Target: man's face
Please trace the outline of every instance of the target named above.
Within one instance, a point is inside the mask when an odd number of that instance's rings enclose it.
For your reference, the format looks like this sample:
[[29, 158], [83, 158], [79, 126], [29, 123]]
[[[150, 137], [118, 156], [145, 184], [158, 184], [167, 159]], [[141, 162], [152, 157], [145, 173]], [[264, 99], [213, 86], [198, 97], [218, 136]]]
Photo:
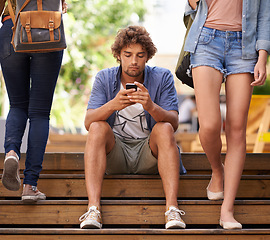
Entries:
[[138, 77], [142, 75], [145, 68], [145, 65], [148, 59], [147, 53], [142, 47], [140, 44], [132, 44], [130, 45], [125, 47], [121, 50], [119, 58], [122, 68], [122, 73], [127, 75], [130, 77]]

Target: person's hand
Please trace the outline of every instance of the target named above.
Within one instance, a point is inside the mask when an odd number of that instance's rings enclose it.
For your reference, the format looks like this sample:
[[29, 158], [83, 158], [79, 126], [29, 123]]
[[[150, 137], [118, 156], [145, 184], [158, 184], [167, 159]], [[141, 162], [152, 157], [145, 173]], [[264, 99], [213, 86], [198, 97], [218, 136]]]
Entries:
[[121, 89], [117, 94], [114, 99], [111, 100], [111, 103], [112, 101], [114, 111], [118, 110], [118, 111], [123, 109], [129, 106], [134, 104], [134, 103], [130, 101], [130, 95], [135, 92], [135, 89], [131, 89], [125, 90], [127, 89]]
[[254, 79], [255, 79], [251, 84], [251, 86], [259, 86], [264, 84], [266, 80], [267, 75], [266, 70], [267, 56], [267, 52], [263, 50], [262, 50], [258, 53], [260, 54], [257, 62], [254, 69]]
[[135, 103], [139, 103], [142, 104], [143, 108], [147, 111], [149, 112], [150, 109], [152, 109], [154, 104], [150, 97], [148, 90], [144, 87], [144, 85], [138, 82], [134, 82], [137, 86], [138, 88], [139, 89], [128, 96], [131, 102]]
[[62, 12], [63, 14], [67, 12], [68, 6], [65, 0], [63, 0], [62, 3]]

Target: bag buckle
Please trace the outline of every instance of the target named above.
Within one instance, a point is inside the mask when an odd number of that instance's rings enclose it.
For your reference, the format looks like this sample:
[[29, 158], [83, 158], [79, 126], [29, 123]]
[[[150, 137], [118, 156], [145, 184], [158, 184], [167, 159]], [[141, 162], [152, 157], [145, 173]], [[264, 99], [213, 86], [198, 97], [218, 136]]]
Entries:
[[26, 23], [25, 28], [26, 33], [27, 32], [31, 32], [31, 27], [30, 23]]
[[53, 31], [54, 29], [54, 27], [55, 25], [53, 20], [49, 20], [49, 31]]

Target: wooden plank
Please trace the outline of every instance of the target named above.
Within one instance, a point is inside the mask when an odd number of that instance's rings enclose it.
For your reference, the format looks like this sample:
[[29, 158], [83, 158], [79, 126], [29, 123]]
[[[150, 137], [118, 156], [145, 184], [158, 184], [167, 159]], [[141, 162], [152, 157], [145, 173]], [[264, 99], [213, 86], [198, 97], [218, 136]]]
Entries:
[[[189, 143], [190, 150], [188, 151], [191, 152], [199, 152], [203, 153], [204, 151], [202, 147], [200, 141], [198, 133], [197, 135], [193, 141], [189, 142], [188, 137], [186, 142], [186, 140], [183, 140], [184, 145], [185, 144]], [[255, 151], [253, 151], [257, 135], [258, 134], [252, 133], [254, 134], [250, 134], [246, 135], [246, 152], [251, 153]], [[226, 139], [225, 133], [222, 133], [221, 135], [222, 149], [222, 153], [226, 153], [227, 150]], [[265, 145], [265, 151], [263, 152], [270, 152], [270, 144], [266, 145], [268, 146]], [[176, 139], [179, 139], [178, 135]], [[183, 151], [184, 152], [185, 152], [184, 148]], [[179, 143], [181, 146], [180, 142]]]
[[50, 132], [47, 146], [46, 147], [46, 152], [67, 152], [65, 151], [72, 152], [83, 152], [84, 150], [87, 137], [87, 135], [77, 134], [62, 134], [64, 135], [59, 134], [55, 134]]
[[[43, 173], [50, 171], [63, 171], [61, 172], [70, 171], [74, 172], [79, 171], [84, 171], [84, 153], [46, 153], [44, 157], [43, 166]], [[210, 165], [205, 154], [203, 153], [182, 153], [181, 155], [184, 164], [188, 171], [210, 171]], [[270, 171], [270, 153], [247, 153], [246, 156], [245, 171]], [[20, 162], [20, 167], [22, 171], [24, 169], [25, 161], [25, 154], [22, 155]], [[0, 170], [4, 169], [3, 168], [3, 161], [0, 161]], [[4, 154], [0, 152], [0, 159], [4, 159]], [[221, 158], [224, 162], [225, 156], [226, 155], [222, 153]]]
[[[41, 201], [35, 204], [25, 204], [21, 201], [11, 200], [13, 201], [4, 200], [0, 200], [0, 221], [2, 225], [8, 224], [15, 225], [27, 224], [28, 225], [45, 225], [49, 224], [58, 225], [75, 225], [79, 224], [78, 218], [86, 211], [87, 205], [87, 200], [66, 201], [64, 200], [59, 201], [51, 200]], [[141, 200], [137, 201], [127, 200], [119, 200], [115, 201], [105, 200], [101, 200], [103, 223], [106, 225], [164, 225], [165, 200]], [[180, 208], [184, 210], [186, 214], [183, 218], [187, 224], [218, 224], [220, 212], [220, 207], [221, 201], [209, 201], [205, 200], [195, 201], [190, 200], [186, 201], [179, 201]], [[235, 217], [243, 224], [270, 224], [270, 200], [247, 201], [237, 200], [235, 203]]]
[[261, 240], [270, 240], [270, 229], [263, 229], [257, 230], [251, 229], [235, 230], [231, 231], [220, 229], [180, 229], [176, 230], [152, 229], [103, 229], [99, 230], [83, 229], [57, 229], [53, 228], [45, 229], [21, 229], [8, 228], [6, 229], [0, 229], [1, 239], [13, 239], [15, 237], [21, 240], [36, 239], [64, 239], [91, 239], [114, 240], [123, 239], [141, 240], [145, 239], [154, 240], [176, 240], [174, 239], [194, 240], [198, 239], [203, 240]]
[[[270, 170], [270, 153], [247, 153], [246, 156], [246, 160], [244, 168], [244, 170], [249, 171], [259, 170], [262, 171]], [[206, 170], [210, 170], [210, 165], [205, 154], [203, 153], [184, 153], [181, 155], [184, 164], [188, 171], [189, 170], [195, 170], [199, 171]], [[224, 163], [225, 155], [225, 154], [221, 154], [221, 158]]]
[[[164, 193], [161, 180], [158, 175], [114, 175], [112, 176], [106, 176], [103, 183], [102, 194], [102, 198], [164, 198]], [[46, 194], [48, 198], [86, 198], [87, 196], [85, 185], [84, 174], [41, 174], [38, 184], [39, 189]], [[238, 193], [236, 198], [255, 199], [270, 199], [270, 175], [250, 176], [242, 176]], [[206, 198], [206, 188], [210, 180], [210, 175], [187, 175], [181, 177], [179, 181], [179, 188], [178, 195], [180, 199], [189, 198], [189, 199], [200, 198]], [[9, 197], [16, 197], [20, 198], [22, 189], [19, 191], [9, 191], [0, 184], [0, 198]]]
[[[270, 240], [270, 235], [251, 235], [253, 236], [246, 235], [242, 235], [238, 236], [234, 235], [226, 235], [222, 236], [222, 235], [217, 236], [212, 234], [213, 235], [194, 235], [196, 236], [190, 235], [170, 235], [166, 236], [160, 235], [134, 235], [130, 236], [129, 234], [125, 235], [90, 235], [84, 234], [86, 235], [74, 235], [70, 236], [66, 235], [52, 235], [46, 236], [42, 235], [38, 235], [38, 240], [50, 240], [54, 239], [69, 240], [165, 240], [163, 239], [170, 240], [179, 240], [179, 237], [181, 237], [181, 240]], [[18, 239], [23, 240], [37, 240], [37, 236], [33, 235], [17, 235]], [[9, 236], [3, 235], [0, 239], [7, 240], [14, 240], [14, 236]]]
[[269, 98], [268, 103], [264, 111], [263, 116], [260, 123], [259, 128], [257, 135], [257, 137], [254, 148], [253, 152], [255, 153], [258, 152], [263, 152], [264, 147], [265, 143], [265, 142], [260, 139], [262, 134], [268, 132], [270, 125], [270, 100]]
[[175, 134], [175, 138], [177, 143], [180, 147], [183, 152], [191, 152], [191, 144], [196, 138], [198, 134], [199, 133], [183, 132], [176, 132]]
[[19, 227], [17, 228], [0, 228], [0, 234], [12, 234], [14, 235], [19, 234], [40, 235], [38, 234], [49, 235], [59, 235], [57, 234], [66, 235], [93, 235], [91, 234], [98, 235], [124, 234], [135, 235], [177, 235], [175, 234], [182, 235], [207, 235], [211, 234], [220, 235], [270, 235], [270, 228], [244, 228], [240, 230], [239, 229], [231, 230], [225, 230], [220, 227], [216, 228], [197, 228], [177, 229], [173, 229], [167, 230], [163, 228], [149, 228], [145, 229], [139, 228], [103, 228], [99, 230], [95, 229], [90, 229], [68, 228], [23, 228]]
[[251, 134], [257, 132], [258, 129], [265, 109], [267, 105], [270, 98], [270, 95], [252, 95], [248, 116], [247, 127], [247, 134]]

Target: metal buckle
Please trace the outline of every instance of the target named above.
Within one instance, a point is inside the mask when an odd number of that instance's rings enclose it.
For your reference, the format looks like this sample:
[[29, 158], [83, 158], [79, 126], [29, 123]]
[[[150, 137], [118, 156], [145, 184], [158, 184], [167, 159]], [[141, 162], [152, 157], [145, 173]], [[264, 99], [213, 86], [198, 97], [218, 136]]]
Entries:
[[53, 20], [49, 20], [49, 31], [53, 31], [54, 29], [54, 21]]
[[26, 32], [30, 32], [31, 30], [31, 28], [30, 23], [26, 23], [25, 28]]

